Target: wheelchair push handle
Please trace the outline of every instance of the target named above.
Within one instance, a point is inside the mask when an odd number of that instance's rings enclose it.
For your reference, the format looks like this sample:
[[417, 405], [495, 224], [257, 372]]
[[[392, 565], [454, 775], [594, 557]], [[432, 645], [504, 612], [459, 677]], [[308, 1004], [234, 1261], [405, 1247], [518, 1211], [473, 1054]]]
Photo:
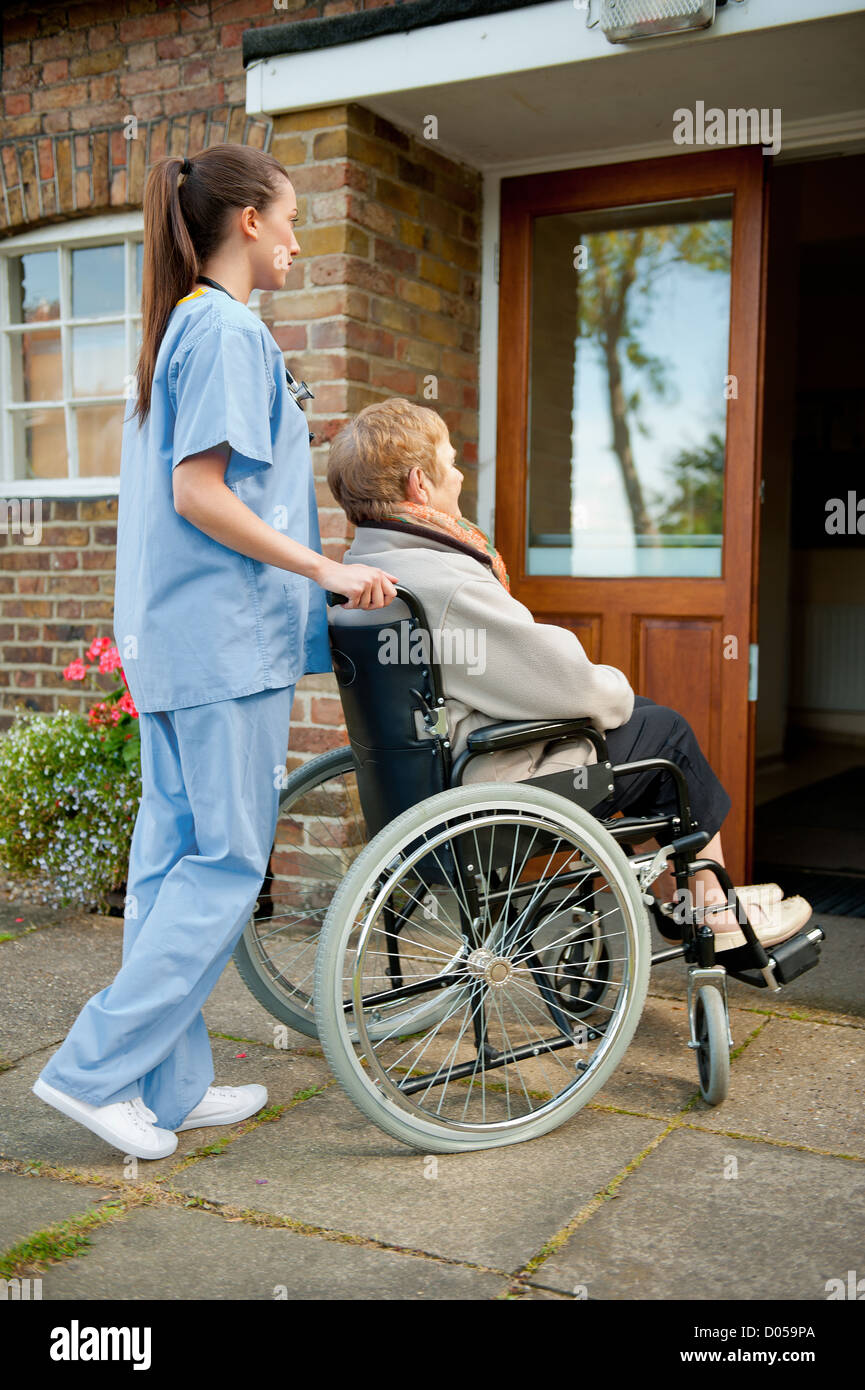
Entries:
[[[397, 583], [395, 598], [405, 603], [412, 615], [424, 628], [428, 627], [425, 611], [420, 600], [413, 591]], [[326, 590], [326, 601], [328, 608], [347, 604], [347, 596]], [[391, 605], [387, 604], [382, 610], [374, 610], [384, 612]]]

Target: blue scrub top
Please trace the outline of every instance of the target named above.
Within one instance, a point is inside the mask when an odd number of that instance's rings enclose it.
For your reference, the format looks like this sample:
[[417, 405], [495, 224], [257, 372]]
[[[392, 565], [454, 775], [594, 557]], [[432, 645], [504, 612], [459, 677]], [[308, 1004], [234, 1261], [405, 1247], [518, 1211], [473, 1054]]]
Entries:
[[308, 577], [247, 557], [210, 537], [174, 510], [172, 469], [186, 457], [227, 441], [231, 448], [224, 481], [254, 513], [291, 538], [322, 553], [306, 416], [289, 391], [281, 350], [270, 332], [247, 305], [205, 285], [178, 301], [171, 313], [157, 356], [148, 417], [141, 429], [129, 401], [123, 427], [118, 516], [114, 633], [129, 688], [139, 712], [155, 712], [234, 698], [295, 683], [305, 673], [331, 671], [324, 590]]

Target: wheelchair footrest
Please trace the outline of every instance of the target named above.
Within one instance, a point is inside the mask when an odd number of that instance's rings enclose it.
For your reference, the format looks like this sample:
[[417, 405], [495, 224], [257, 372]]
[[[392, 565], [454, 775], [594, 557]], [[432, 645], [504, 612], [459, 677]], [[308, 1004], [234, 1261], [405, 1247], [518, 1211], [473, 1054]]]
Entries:
[[803, 930], [793, 937], [771, 948], [766, 948], [778, 983], [783, 984], [788, 983], [818, 964], [820, 957], [820, 944], [826, 937], [821, 927], [812, 927]]
[[[820, 955], [820, 943], [826, 938], [823, 929], [818, 926], [809, 926], [787, 940], [775, 946], [765, 948], [776, 980], [779, 985], [787, 984], [819, 963]], [[759, 974], [752, 975], [745, 972], [754, 965], [748, 945], [721, 954], [719, 959], [729, 975], [760, 988], [766, 987], [766, 980]]]

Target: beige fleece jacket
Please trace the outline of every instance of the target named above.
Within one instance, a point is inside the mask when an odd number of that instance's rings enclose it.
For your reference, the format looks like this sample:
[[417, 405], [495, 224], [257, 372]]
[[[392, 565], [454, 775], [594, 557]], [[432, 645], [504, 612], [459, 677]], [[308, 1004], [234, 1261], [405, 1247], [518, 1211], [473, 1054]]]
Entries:
[[[635, 695], [625, 675], [614, 667], [592, 663], [575, 634], [566, 628], [536, 622], [530, 610], [510, 595], [483, 560], [446, 536], [433, 540], [430, 530], [420, 533], [372, 524], [358, 527], [344, 561], [379, 567], [398, 577], [423, 603], [439, 657], [453, 757], [460, 755], [470, 730], [502, 720], [589, 717], [600, 731], [619, 727], [631, 717]], [[466, 767], [464, 783], [485, 780], [516, 781], [594, 762], [597, 757], [589, 741], [580, 737], [545, 754], [549, 741], [537, 740], [524, 748], [475, 757]], [[329, 623], [380, 623], [409, 616], [407, 607], [397, 599], [385, 610], [348, 610], [341, 605], [328, 610]], [[418, 715], [419, 733], [426, 731]]]

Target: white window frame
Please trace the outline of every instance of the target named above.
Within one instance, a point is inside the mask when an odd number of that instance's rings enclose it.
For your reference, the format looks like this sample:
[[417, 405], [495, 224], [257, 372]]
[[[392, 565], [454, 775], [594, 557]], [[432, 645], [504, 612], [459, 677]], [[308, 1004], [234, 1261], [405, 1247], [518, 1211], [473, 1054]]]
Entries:
[[[73, 396], [70, 376], [72, 328], [120, 322], [125, 324], [126, 374], [134, 373], [136, 357], [136, 327], [141, 318], [140, 309], [130, 311], [129, 306], [135, 303], [135, 244], [143, 239], [143, 211], [131, 211], [50, 225], [0, 241], [0, 361], [0, 496], [77, 498], [114, 496], [119, 493], [119, 457], [117, 475], [79, 477], [74, 406], [116, 403], [118, 395]], [[38, 323], [38, 328], [51, 326], [60, 328], [63, 371], [63, 403], [55, 401], [12, 401], [12, 335], [37, 328], [36, 323], [10, 324], [9, 258], [23, 253], [58, 249], [60, 264], [60, 318]], [[80, 248], [114, 244], [121, 240], [125, 247], [126, 307], [118, 313], [81, 318], [71, 318], [71, 252]], [[69, 476], [62, 478], [32, 479], [15, 477], [13, 414], [43, 407], [64, 410]]]

